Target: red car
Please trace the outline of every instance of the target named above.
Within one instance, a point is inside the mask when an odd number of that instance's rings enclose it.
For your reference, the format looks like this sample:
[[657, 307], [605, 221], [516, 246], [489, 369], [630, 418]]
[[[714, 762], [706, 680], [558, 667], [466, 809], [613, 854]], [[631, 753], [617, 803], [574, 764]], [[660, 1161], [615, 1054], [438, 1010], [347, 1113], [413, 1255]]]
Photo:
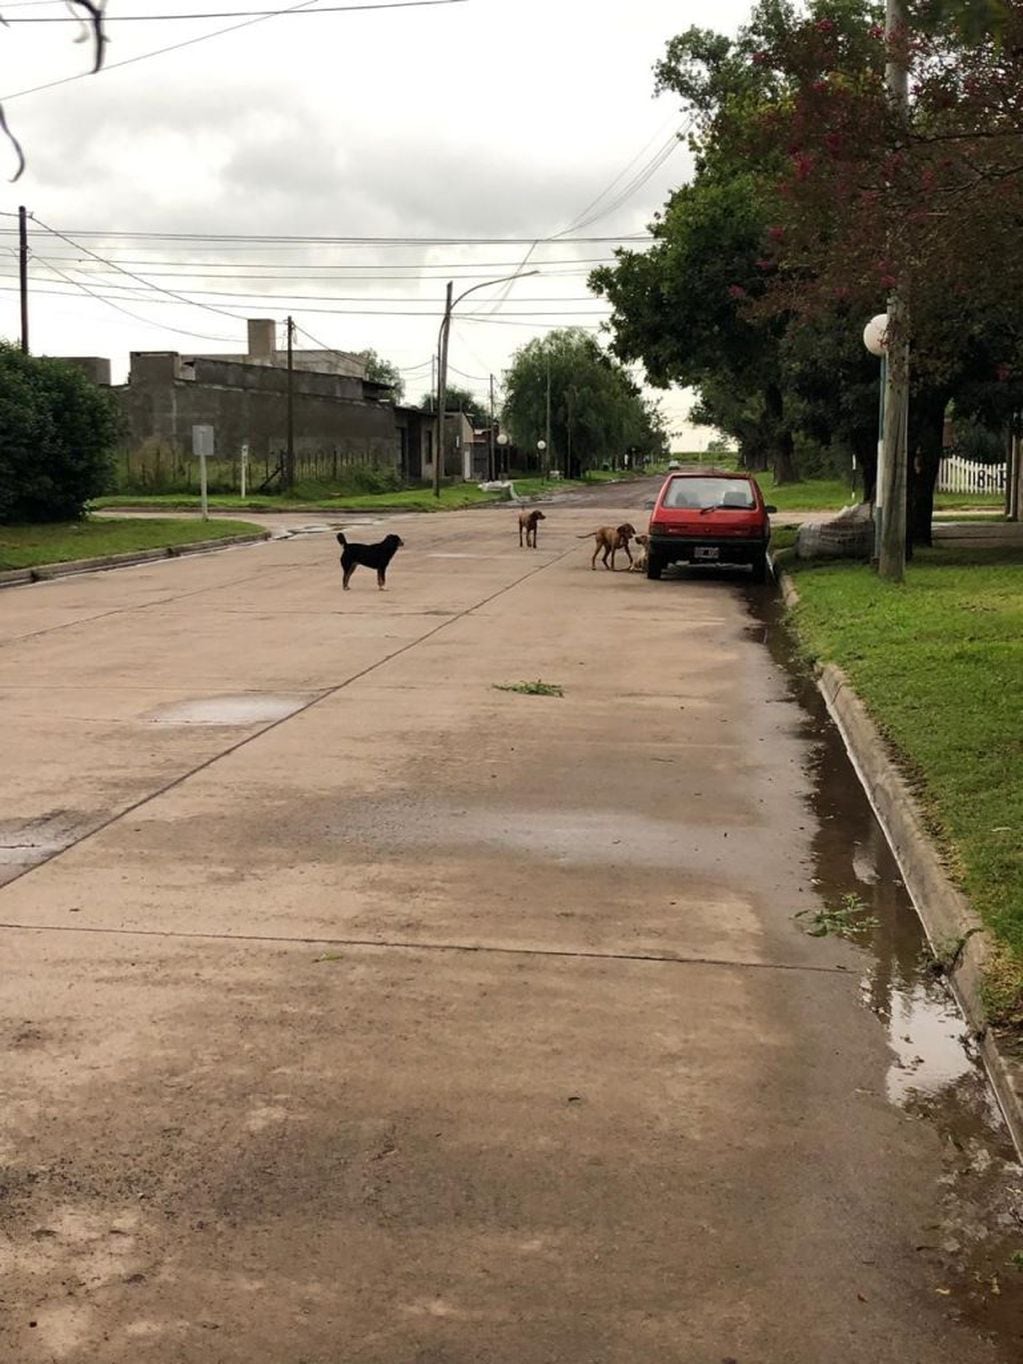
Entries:
[[755, 583], [767, 580], [767, 555], [770, 532], [769, 514], [777, 509], [765, 504], [757, 481], [748, 474], [696, 469], [670, 473], [660, 491], [650, 518], [646, 577], [659, 580], [665, 567], [676, 562], [750, 565]]

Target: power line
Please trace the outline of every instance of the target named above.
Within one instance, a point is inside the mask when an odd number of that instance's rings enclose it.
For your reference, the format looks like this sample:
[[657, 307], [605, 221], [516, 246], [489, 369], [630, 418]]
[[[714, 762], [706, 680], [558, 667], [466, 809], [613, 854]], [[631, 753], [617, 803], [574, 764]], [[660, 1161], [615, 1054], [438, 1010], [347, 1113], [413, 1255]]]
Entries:
[[[298, 3], [281, 10], [268, 12], [189, 39], [112, 63], [106, 62], [100, 70], [107, 72], [192, 46], [266, 21], [272, 18], [290, 15], [309, 8], [316, 4], [318, 0], [300, 0]], [[28, 95], [63, 86], [67, 84], [100, 73], [91, 71], [79, 73], [5, 95], [0, 96], [0, 104]], [[467, 0], [395, 0], [386, 7], [405, 7], [411, 5], [441, 5], [467, 3]]]
[[[311, 307], [302, 306], [294, 311], [304, 314], [351, 317], [376, 317], [381, 318], [404, 317], [430, 319], [440, 318], [443, 314], [443, 308], [433, 312], [380, 309], [370, 310]], [[532, 321], [507, 321], [482, 314], [463, 314], [458, 315], [460, 321], [482, 322], [529, 327], [561, 327], [567, 325], [598, 329], [600, 324]], [[108, 302], [112, 301], [109, 297], [89, 288], [78, 281], [67, 277], [74, 290], [65, 290], [36, 288], [37, 296], [76, 297], [75, 289], [80, 289], [91, 296]], [[511, 315], [517, 318], [570, 317], [593, 317], [594, 313], [581, 313], [577, 310], [571, 311], [547, 310], [539, 312], [521, 312]], [[159, 297], [146, 298], [142, 301], [153, 304], [199, 306], [203, 305], [171, 295], [166, 299]], [[0, 292], [18, 292], [17, 286], [0, 286]], [[232, 321], [239, 322], [244, 320], [241, 316], [225, 313]], [[218, 337], [213, 339], [229, 341], [233, 338]], [[187, 331], [188, 336], [199, 334]], [[140, 300], [130, 299], [134, 303]]]
[[[553, 245], [582, 244], [614, 244], [637, 241], [653, 241], [649, 232], [602, 236], [547, 238], [519, 237], [449, 237], [332, 236], [263, 234], [168, 233], [161, 232], [88, 229], [66, 229], [76, 240], [97, 238], [105, 241], [126, 240], [147, 240], [210, 243], [281, 243], [301, 247], [313, 245], [364, 246], [376, 248], [397, 247], [507, 245], [515, 246], [550, 240]], [[0, 229], [0, 235], [16, 235], [16, 228]], [[1, 215], [15, 218], [17, 214], [5, 213]]]
[[[162, 22], [250, 17], [290, 17], [301, 14], [321, 15], [325, 14], [415, 8], [464, 3], [468, 0], [381, 0], [380, 3], [322, 6], [314, 10], [246, 10], [152, 14], [118, 14], [104, 11], [102, 23], [119, 22]], [[5, 19], [5, 25], [35, 23], [82, 23], [83, 19], [74, 15], [36, 16]]]
[[[264, 293], [256, 291], [227, 291], [212, 289], [189, 290], [187, 295], [159, 289], [179, 301], [191, 303], [195, 306], [208, 307], [197, 299], [209, 297], [234, 299], [259, 300], [282, 305], [292, 300], [321, 302], [410, 303], [434, 304], [435, 300], [413, 295], [375, 295], [363, 294], [349, 295], [294, 293]], [[520, 301], [526, 303], [590, 303], [607, 307], [596, 295], [588, 294], [581, 296], [531, 296]], [[106, 288], [127, 290], [139, 286], [127, 285], [118, 285], [103, 281]], [[224, 313], [225, 316], [236, 317], [231, 313]], [[150, 285], [156, 290], [160, 286]], [[142, 279], [141, 275], [132, 278]]]
[[[145, 325], [191, 337], [226, 343], [230, 343], [234, 339], [217, 336], [212, 336], [179, 328], [161, 321], [155, 321], [138, 314], [124, 307], [119, 303], [91, 289], [67, 275], [59, 269], [40, 257], [35, 257], [77, 289], [123, 314]], [[60, 296], [81, 297], [78, 293], [69, 295], [66, 291], [38, 290], [44, 296], [60, 292]], [[9, 291], [9, 286], [3, 286], [3, 291]]]
[[[314, 281], [331, 279], [336, 271], [346, 272], [340, 277], [344, 281], [391, 281], [412, 282], [415, 276], [381, 273], [367, 266], [324, 263], [296, 264], [292, 266], [269, 263], [221, 262], [157, 261], [107, 257], [112, 264], [144, 268], [150, 278], [196, 278], [275, 281]], [[479, 269], [466, 273], [450, 273], [457, 267], [447, 266], [392, 265], [380, 267], [386, 271], [397, 269], [419, 272], [419, 277], [428, 282], [444, 281], [448, 279], [478, 279], [482, 272], [497, 267], [495, 263], [480, 263]], [[543, 277], [560, 278], [577, 277], [590, 274], [589, 269], [562, 269], [557, 262], [549, 270], [544, 262]], [[70, 265], [82, 264], [82, 256], [52, 255], [51, 259]], [[606, 264], [614, 260], [611, 256], [581, 261], [583, 265]], [[441, 271], [436, 274], [425, 274], [426, 269]], [[171, 265], [174, 270], [152, 269]]]
[[32, 221], [52, 235], [57, 237], [76, 249], [82, 251], [96, 260], [111, 266], [117, 271], [147, 288], [163, 294], [176, 301], [227, 317], [236, 322], [240, 320], [236, 314], [221, 308], [188, 299], [162, 286], [154, 284], [131, 271], [106, 259], [57, 230], [49, 226], [32, 214]]
[[[661, 137], [667, 124], [662, 124], [661, 128], [630, 161], [616, 177], [574, 218], [565, 231], [573, 231], [613, 189], [618, 183], [646, 153], [650, 146]], [[674, 113], [668, 122], [673, 124], [676, 116]]]

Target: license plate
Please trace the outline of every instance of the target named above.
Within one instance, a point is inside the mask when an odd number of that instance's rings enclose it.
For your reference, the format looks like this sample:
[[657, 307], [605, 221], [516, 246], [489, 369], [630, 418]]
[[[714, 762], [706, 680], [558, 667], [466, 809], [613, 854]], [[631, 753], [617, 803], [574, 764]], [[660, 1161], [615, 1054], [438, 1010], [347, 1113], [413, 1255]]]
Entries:
[[717, 546], [698, 546], [694, 548], [693, 555], [694, 559], [713, 560], [718, 560], [721, 552]]

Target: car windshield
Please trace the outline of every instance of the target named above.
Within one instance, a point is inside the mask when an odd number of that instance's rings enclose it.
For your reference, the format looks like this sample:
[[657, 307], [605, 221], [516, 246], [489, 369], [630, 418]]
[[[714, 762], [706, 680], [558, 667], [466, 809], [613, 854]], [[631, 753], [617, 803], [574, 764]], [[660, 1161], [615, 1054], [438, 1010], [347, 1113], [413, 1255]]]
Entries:
[[751, 484], [747, 480], [718, 477], [688, 477], [672, 479], [665, 493], [662, 505], [669, 509], [697, 509], [702, 510], [720, 507], [739, 510], [750, 510], [755, 508], [756, 504]]

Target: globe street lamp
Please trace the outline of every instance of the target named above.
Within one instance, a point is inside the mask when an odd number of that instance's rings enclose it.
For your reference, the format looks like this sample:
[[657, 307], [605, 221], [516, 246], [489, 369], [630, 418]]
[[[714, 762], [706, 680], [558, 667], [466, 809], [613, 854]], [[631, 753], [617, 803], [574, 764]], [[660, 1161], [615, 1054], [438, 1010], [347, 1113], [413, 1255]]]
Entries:
[[508, 472], [507, 465], [507, 449], [509, 442], [509, 436], [504, 431], [497, 433], [496, 442], [500, 449], [500, 454], [498, 462], [499, 466], [496, 474], [500, 475], [502, 471], [501, 467], [503, 464], [503, 472], [506, 477]]
[[863, 341], [868, 352], [881, 360], [879, 408], [879, 432], [874, 487], [875, 561], [879, 558], [884, 517], [883, 498], [885, 397], [887, 381], [889, 316], [885, 313], [874, 316], [863, 330]]
[[546, 478], [544, 466], [545, 462], [544, 455], [547, 448], [547, 442], [543, 439], [539, 439], [536, 444], [538, 455], [538, 460], [540, 467], [541, 478]]
[[471, 293], [483, 288], [539, 274], [538, 269], [520, 272], [508, 276], [485, 280], [465, 290], [452, 300], [453, 284], [449, 281], [447, 285], [445, 308], [438, 339], [437, 425], [437, 448], [435, 452], [433, 474], [433, 493], [439, 499], [441, 482], [441, 471], [444, 454], [444, 438], [447, 361], [451, 317], [454, 307]]

